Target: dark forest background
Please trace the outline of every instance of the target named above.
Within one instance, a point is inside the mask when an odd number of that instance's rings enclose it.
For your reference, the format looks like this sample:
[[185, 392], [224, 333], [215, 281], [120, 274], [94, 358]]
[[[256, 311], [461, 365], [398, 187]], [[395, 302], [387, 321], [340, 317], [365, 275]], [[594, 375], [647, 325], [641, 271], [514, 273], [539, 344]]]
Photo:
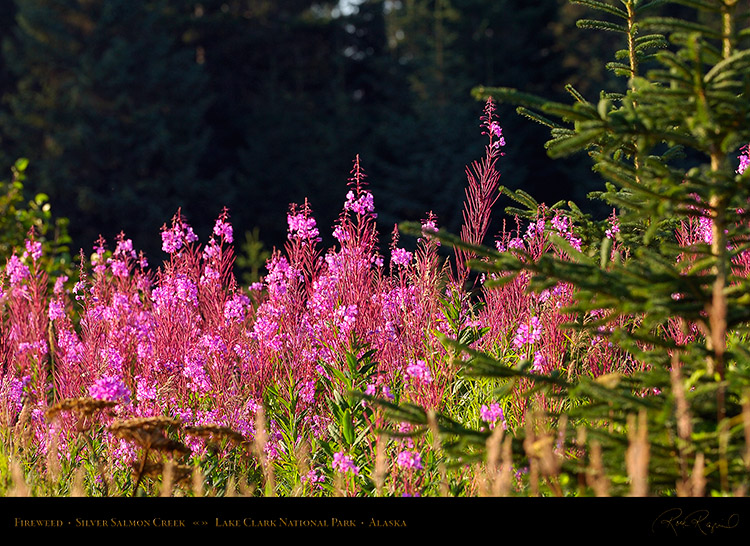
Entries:
[[[30, 159], [25, 191], [47, 193], [55, 215], [69, 217], [72, 255], [82, 248], [88, 253], [100, 233], [111, 243], [122, 229], [155, 265], [162, 257], [159, 229], [180, 208], [204, 241], [223, 206], [228, 206], [239, 245], [253, 230], [268, 248], [284, 244], [288, 204], [309, 199], [324, 238], [341, 210], [352, 160], [359, 154], [374, 196], [382, 233], [388, 234], [396, 222], [421, 219], [434, 210], [440, 225], [456, 232], [460, 226], [466, 164], [482, 155], [484, 142], [478, 122], [483, 106], [470, 96], [474, 85], [511, 86], [558, 99], [569, 82], [590, 99], [609, 77], [597, 52], [613, 50], [601, 41], [619, 38], [576, 28], [575, 21], [587, 12], [565, 0], [367, 0], [345, 11], [335, 2], [295, 0], [0, 0], [1, 53], [0, 71], [0, 179], [9, 177], [10, 168], [19, 156]], [[546, 203], [568, 198], [595, 213], [597, 207], [584, 197], [601, 183], [583, 160], [551, 161], [545, 154], [546, 129], [518, 116], [511, 107], [501, 105], [497, 113], [508, 142], [500, 166], [503, 185], [523, 189]]]

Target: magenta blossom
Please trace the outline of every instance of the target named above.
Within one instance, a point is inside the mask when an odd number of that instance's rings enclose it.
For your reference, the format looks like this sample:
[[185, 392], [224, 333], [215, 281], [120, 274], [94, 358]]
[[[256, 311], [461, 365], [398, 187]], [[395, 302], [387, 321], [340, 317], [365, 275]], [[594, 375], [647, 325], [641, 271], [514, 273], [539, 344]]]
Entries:
[[505, 420], [503, 411], [501, 407], [498, 403], [493, 403], [488, 406], [483, 404], [480, 409], [480, 416], [483, 421], [489, 423], [490, 429], [494, 429], [498, 421], [500, 421], [504, 430], [507, 430], [507, 424]]
[[493, 147], [498, 148], [507, 144], [504, 138], [501, 126], [496, 122], [494, 121], [490, 123], [489, 128], [493, 136], [498, 139], [498, 140], [493, 143]]
[[421, 456], [418, 452], [414, 451], [406, 451], [406, 450], [399, 453], [397, 457], [396, 463], [399, 467], [409, 469], [424, 469], [422, 461]]
[[738, 167], [736, 171], [739, 174], [743, 174], [747, 168], [750, 164], [750, 144], [747, 144], [740, 149], [742, 153], [739, 157], [740, 162]]
[[42, 255], [42, 245], [40, 242], [32, 240], [25, 240], [25, 246], [26, 250], [24, 253], [24, 257], [30, 255], [35, 262], [40, 259]]
[[299, 213], [294, 215], [289, 214], [287, 217], [288, 229], [288, 239], [293, 240], [320, 242], [319, 231], [316, 226], [316, 222], [314, 218], [307, 216], [303, 213]]
[[620, 232], [620, 228], [619, 221], [616, 216], [614, 210], [612, 214], [608, 219], [610, 227], [605, 231], [605, 236], [609, 239], [614, 239], [616, 234]]
[[332, 468], [337, 471], [343, 473], [349, 472], [355, 475], [358, 475], [360, 470], [358, 466], [355, 465], [353, 459], [349, 456], [341, 452], [335, 452], [332, 464]]
[[407, 366], [406, 370], [406, 374], [409, 379], [412, 379], [422, 383], [431, 383], [433, 378], [431, 374], [430, 369], [424, 360], [416, 360], [415, 362]]
[[[367, 191], [362, 191], [360, 196], [356, 199], [354, 192], [350, 190], [346, 196], [346, 201], [344, 205], [345, 210], [350, 210], [359, 215], [363, 215], [368, 212], [373, 213], [374, 211], [374, 202], [373, 195]], [[374, 213], [373, 216], [376, 217]]]
[[392, 251], [392, 261], [395, 265], [408, 266], [412, 258], [412, 253], [402, 248], [397, 248]]
[[29, 278], [30, 274], [29, 268], [14, 254], [8, 259], [5, 270], [6, 273], [9, 277], [11, 286], [18, 284], [23, 280]]
[[232, 225], [220, 218], [216, 222], [213, 231], [214, 234], [223, 238], [226, 243], [233, 243], [233, 230]]
[[130, 391], [119, 377], [113, 376], [103, 376], [89, 387], [89, 393], [92, 398], [108, 401], [119, 401], [124, 403], [128, 403], [130, 399]]
[[542, 327], [538, 317], [532, 315], [529, 320], [520, 324], [517, 330], [516, 335], [513, 341], [513, 347], [518, 349], [526, 345], [532, 345], [541, 339]]

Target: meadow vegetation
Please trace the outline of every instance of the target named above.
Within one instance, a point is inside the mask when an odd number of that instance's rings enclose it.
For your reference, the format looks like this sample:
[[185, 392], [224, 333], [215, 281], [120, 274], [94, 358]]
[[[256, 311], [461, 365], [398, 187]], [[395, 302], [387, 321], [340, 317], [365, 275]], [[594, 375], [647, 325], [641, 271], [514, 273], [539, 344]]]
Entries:
[[[622, 34], [625, 45], [609, 68], [628, 83], [622, 90], [603, 91], [592, 103], [571, 87], [572, 105], [553, 102], [510, 88], [476, 88], [484, 104], [478, 128], [486, 139], [482, 157], [467, 167], [462, 229], [457, 235], [446, 232], [433, 212], [379, 234], [376, 201], [359, 155], [354, 159], [330, 247], [324, 248], [311, 201], [289, 205], [287, 243], [270, 254], [262, 278], [246, 287], [234, 276], [235, 242], [229, 210], [221, 210], [208, 240], [202, 242], [180, 210], [160, 230], [164, 262], [154, 266], [123, 232], [111, 243], [100, 238], [72, 269], [49, 233], [31, 225], [9, 255], [0, 282], [0, 494], [44, 496], [250, 495], [255, 496], [693, 496], [746, 494], [750, 479], [750, 357], [747, 343], [750, 264], [748, 163], [750, 159], [750, 50], [745, 49], [748, 9], [733, 0], [685, 0], [674, 3], [696, 9], [694, 21], [660, 16], [663, 0], [575, 1], [601, 12], [603, 19], [581, 21], [583, 27]], [[506, 142], [498, 115], [497, 101], [517, 104], [519, 113], [550, 128], [552, 157], [584, 152], [606, 184], [593, 196], [611, 206], [611, 215], [597, 220], [569, 202], [544, 205], [525, 192], [500, 186]], [[500, 233], [489, 232], [500, 197], [516, 200]]]

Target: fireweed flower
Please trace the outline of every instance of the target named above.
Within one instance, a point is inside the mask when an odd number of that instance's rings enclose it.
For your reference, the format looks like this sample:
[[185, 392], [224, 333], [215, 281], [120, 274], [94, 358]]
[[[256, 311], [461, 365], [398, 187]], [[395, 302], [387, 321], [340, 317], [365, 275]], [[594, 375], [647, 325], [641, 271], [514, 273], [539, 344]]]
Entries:
[[541, 237], [544, 233], [545, 227], [545, 223], [544, 219], [540, 219], [535, 222], [531, 222], [528, 227], [524, 239], [528, 240], [532, 239], [537, 236]]
[[[154, 290], [152, 294], [156, 303], [162, 303], [155, 297], [158, 289], [159, 294], [164, 300], [175, 299], [188, 303], [190, 303], [194, 306], [198, 307], [198, 289], [196, 285], [192, 280], [185, 276], [180, 275], [176, 277], [171, 278], [171, 282], [168, 283], [163, 291], [161, 286]], [[172, 293], [167, 295], [167, 291]]]
[[102, 362], [106, 363], [107, 368], [111, 373], [122, 374], [126, 368], [125, 364], [126, 360], [117, 348], [109, 346], [102, 348], [99, 352], [99, 356]]
[[58, 354], [61, 354], [67, 362], [74, 363], [79, 363], [82, 361], [85, 350], [85, 345], [79, 339], [76, 333], [66, 329], [60, 329], [57, 334], [58, 338], [57, 343], [57, 348]]
[[116, 246], [115, 255], [121, 255], [136, 259], [136, 253], [133, 247], [132, 239], [126, 239], [121, 235], [118, 241]]
[[201, 394], [207, 394], [211, 389], [211, 384], [203, 365], [203, 360], [199, 357], [189, 357], [186, 362], [181, 374], [188, 380], [188, 388], [193, 392]]
[[707, 244], [711, 244], [713, 239], [713, 226], [712, 221], [709, 217], [700, 216], [697, 228], [697, 233], [701, 241]]
[[341, 243], [347, 242], [350, 238], [349, 232], [341, 225], [337, 225], [334, 229], [332, 234], [334, 238], [335, 238]]
[[[398, 432], [403, 434], [407, 434], [413, 431], [414, 427], [411, 423], [405, 422], [401, 422], [398, 426]], [[414, 448], [414, 440], [408, 436], [404, 436], [400, 438], [399, 437], [398, 442], [404, 446], [410, 449]]]
[[130, 390], [124, 384], [120, 378], [115, 376], [101, 376], [94, 384], [89, 387], [89, 395], [93, 398], [108, 401], [120, 401], [127, 404], [130, 399]]
[[533, 362], [532, 370], [538, 372], [543, 371], [547, 363], [546, 357], [539, 351], [535, 351], [534, 355]]
[[377, 216], [374, 212], [374, 202], [373, 195], [368, 191], [362, 191], [360, 196], [356, 198], [354, 191], [350, 190], [347, 194], [344, 206], [344, 210], [349, 210], [359, 215], [363, 215], [368, 212], [373, 213], [372, 215], [375, 219]]
[[75, 295], [76, 293], [76, 299], [79, 300], [83, 299], [84, 297], [81, 293], [85, 291], [86, 286], [84, 281], [78, 281], [74, 286], [72, 290]]
[[[167, 229], [166, 225], [162, 226], [162, 250], [167, 253], [172, 254], [181, 249], [184, 243], [189, 243], [196, 242], [198, 239], [191, 226], [179, 220], [173, 222], [173, 226]], [[230, 227], [230, 237], [231, 235], [231, 225]]]
[[513, 347], [518, 349], [526, 345], [532, 345], [541, 339], [542, 327], [538, 317], [532, 315], [529, 320], [520, 324], [517, 330], [516, 335], [513, 341]]
[[610, 227], [605, 231], [605, 236], [609, 239], [614, 239], [616, 234], [620, 232], [619, 220], [616, 218], [614, 210], [609, 219], [609, 223]]
[[49, 349], [47, 343], [43, 340], [33, 342], [22, 342], [18, 344], [18, 353], [22, 354], [27, 352], [35, 354], [38, 356], [48, 354]]
[[106, 251], [105, 244], [105, 240], [100, 236], [96, 243], [94, 245], [94, 253], [91, 257], [91, 264], [95, 273], [99, 275], [104, 274], [107, 268], [107, 264], [105, 260], [105, 255]]
[[63, 293], [64, 289], [64, 283], [68, 281], [68, 276], [63, 275], [56, 278], [53, 291], [54, 295], [59, 295]]
[[135, 376], [136, 384], [136, 399], [141, 402], [149, 400], [157, 400], [157, 389], [155, 383], [150, 382], [141, 376]]
[[186, 242], [190, 243], [198, 241], [198, 237], [195, 233], [191, 226], [186, 224], [182, 224], [183, 233]]
[[488, 406], [483, 404], [480, 409], [480, 416], [483, 421], [489, 424], [490, 429], [494, 429], [498, 421], [500, 421], [504, 430], [507, 430], [507, 424], [505, 420], [503, 411], [501, 407], [498, 403], [493, 403]]
[[299, 391], [299, 395], [302, 401], [306, 402], [307, 404], [311, 404], [315, 402], [316, 386], [315, 381], [311, 380], [302, 383]]
[[200, 278], [200, 284], [204, 285], [209, 284], [209, 285], [218, 284], [220, 281], [220, 273], [214, 268], [207, 264], [206, 264], [204, 268], [203, 272]]
[[125, 262], [118, 260], [110, 260], [110, 268], [114, 276], [125, 278], [129, 277], [129, 270], [127, 265]]
[[386, 399], [394, 400], [394, 396], [391, 392], [389, 387], [386, 384], [385, 385], [381, 375], [375, 382], [368, 384], [365, 390], [365, 394], [376, 397], [376, 396], [380, 396]]
[[424, 360], [416, 360], [415, 362], [407, 366], [406, 371], [406, 375], [408, 379], [412, 379], [422, 383], [431, 383], [433, 378], [432, 378], [430, 370], [428, 366]]
[[739, 174], [743, 174], [747, 168], [750, 164], [750, 144], [747, 144], [740, 149], [742, 152], [739, 158], [740, 163], [736, 171]]
[[392, 251], [391, 261], [396, 265], [408, 266], [412, 258], [413, 254], [410, 252], [402, 248], [397, 248]]
[[27, 375], [20, 379], [5, 376], [0, 383], [0, 397], [12, 408], [17, 412], [21, 411], [23, 407], [24, 395], [24, 389], [31, 383], [31, 376]]
[[524, 244], [522, 239], [517, 237], [512, 239], [508, 242], [508, 248], [517, 249], [525, 249]]
[[[441, 241], [432, 236], [439, 231], [435, 220], [433, 216], [423, 221], [421, 227], [423, 235], [429, 240], [434, 240], [437, 247], [441, 245]], [[419, 241], [421, 242], [421, 238]]]
[[180, 231], [173, 228], [162, 232], [162, 250], [167, 253], [171, 254], [179, 250], [182, 246], [182, 237]]
[[346, 455], [342, 452], [336, 452], [333, 459], [332, 464], [332, 468], [337, 471], [343, 473], [349, 472], [355, 475], [359, 475], [359, 467], [355, 465], [353, 460], [351, 456]]
[[32, 260], [36, 261], [40, 259], [42, 254], [42, 245], [40, 242], [32, 240], [25, 240], [25, 246], [26, 250], [24, 253], [24, 257], [31, 256]]
[[497, 148], [507, 145], [503, 135], [501, 126], [496, 122], [494, 121], [490, 123], [489, 128], [493, 136], [498, 139], [493, 144], [493, 148]]
[[569, 226], [569, 221], [567, 217], [561, 215], [557, 215], [552, 218], [551, 223], [557, 232], [562, 235], [568, 232]]
[[290, 240], [311, 241], [319, 242], [322, 240], [319, 236], [319, 231], [316, 226], [316, 222], [314, 218], [308, 217], [303, 213], [299, 213], [294, 215], [290, 214], [287, 216], [288, 230], [288, 237]]
[[224, 316], [227, 322], [235, 321], [240, 322], [244, 321], [245, 317], [245, 309], [250, 303], [249, 298], [243, 294], [237, 293], [231, 298], [233, 299], [227, 301], [224, 306]]
[[23, 280], [29, 278], [30, 274], [29, 267], [22, 263], [20, 259], [14, 253], [7, 261], [5, 271], [6, 275], [9, 277], [11, 286], [17, 285]]
[[301, 477], [301, 481], [303, 484], [308, 483], [315, 489], [323, 488], [321, 484], [325, 481], [325, 477], [316, 469], [312, 469], [305, 475]]
[[50, 320], [56, 320], [65, 317], [65, 312], [64, 308], [62, 304], [59, 300], [51, 300], [49, 304], [48, 312], [48, 316]]
[[199, 342], [199, 346], [204, 349], [210, 354], [218, 354], [223, 355], [227, 353], [227, 348], [225, 343], [221, 336], [208, 333], [201, 335]]
[[573, 248], [580, 252], [581, 250], [582, 240], [571, 231], [568, 217], [557, 215], [550, 221], [558, 234], [569, 242]]
[[396, 463], [399, 467], [407, 469], [416, 469], [420, 470], [424, 468], [423, 465], [420, 453], [413, 451], [405, 451], [400, 452], [397, 457]]
[[216, 219], [216, 222], [213, 231], [214, 234], [223, 238], [224, 241], [231, 244], [233, 241], [233, 229], [231, 225], [222, 218]]
[[352, 304], [347, 306], [343, 306], [336, 309], [333, 316], [334, 320], [334, 325], [342, 335], [347, 335], [353, 328], [356, 323], [356, 319], [358, 314], [358, 310], [356, 305]]

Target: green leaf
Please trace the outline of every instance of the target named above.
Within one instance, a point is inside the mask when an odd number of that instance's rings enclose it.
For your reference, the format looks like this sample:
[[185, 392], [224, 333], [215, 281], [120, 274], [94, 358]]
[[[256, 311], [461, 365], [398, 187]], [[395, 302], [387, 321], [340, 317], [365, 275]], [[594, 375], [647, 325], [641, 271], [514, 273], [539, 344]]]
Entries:
[[577, 21], [576, 25], [580, 28], [608, 31], [623, 33], [628, 35], [628, 30], [626, 26], [610, 22], [591, 19], [583, 19]]
[[715, 12], [720, 12], [722, 7], [721, 2], [712, 1], [708, 0], [672, 0], [675, 4], [680, 4], [700, 10]]
[[599, 138], [604, 132], [602, 128], [596, 128], [583, 131], [572, 137], [559, 139], [551, 142], [548, 147], [548, 153], [550, 157], [557, 158], [573, 154], [591, 146], [597, 144]]
[[610, 256], [613, 243], [610, 238], [605, 237], [602, 241], [600, 251], [600, 266], [603, 270], [610, 261]]
[[571, 3], [584, 5], [598, 10], [603, 11], [622, 18], [627, 20], [628, 16], [626, 12], [620, 8], [613, 6], [597, 0], [571, 0]]
[[708, 71], [704, 77], [704, 81], [707, 83], [719, 77], [725, 70], [747, 70], [750, 65], [750, 50], [744, 50], [736, 53], [716, 64]]
[[354, 442], [354, 429], [352, 421], [351, 411], [347, 407], [342, 414], [340, 423], [342, 427], [342, 433], [344, 441], [350, 446], [352, 446]]
[[29, 162], [30, 161], [26, 158], [20, 158], [15, 162], [14, 166], [17, 171], [21, 173], [25, 171], [28, 166]]
[[514, 88], [498, 87], [492, 87], [488, 88], [482, 87], [478, 87], [473, 90], [473, 96], [481, 98], [486, 98], [490, 96], [495, 100], [499, 102], [504, 102], [534, 109], [539, 109], [550, 101], [529, 93], [522, 92]]
[[518, 202], [524, 205], [531, 211], [539, 211], [539, 205], [537, 201], [529, 194], [523, 190], [518, 189], [508, 195]]
[[516, 110], [518, 114], [523, 116], [542, 125], [546, 126], [550, 128], [562, 128], [562, 126], [546, 117], [542, 115], [532, 111], [527, 108], [519, 106]]
[[549, 234], [550, 241], [564, 252], [575, 262], [588, 265], [593, 265], [592, 260], [587, 255], [573, 247], [567, 240], [555, 234]]
[[698, 33], [707, 39], [721, 39], [721, 33], [712, 28], [702, 24], [696, 23], [682, 19], [670, 17], [653, 17], [642, 20], [640, 24], [642, 28], [663, 32], [678, 33], [678, 32], [693, 33]]

